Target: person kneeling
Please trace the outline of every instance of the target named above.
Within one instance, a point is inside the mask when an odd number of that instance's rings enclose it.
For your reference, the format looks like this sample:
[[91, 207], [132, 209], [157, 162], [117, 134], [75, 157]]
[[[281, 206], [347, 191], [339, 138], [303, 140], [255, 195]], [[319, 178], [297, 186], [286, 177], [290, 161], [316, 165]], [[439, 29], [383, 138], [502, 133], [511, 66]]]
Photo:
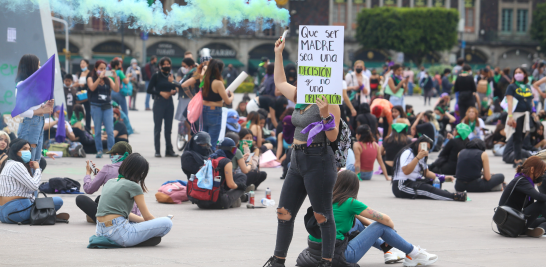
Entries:
[[398, 198], [406, 198], [413, 199], [417, 198], [426, 199], [445, 200], [466, 201], [467, 197], [466, 192], [458, 193], [452, 193], [433, 186], [431, 181], [437, 178], [442, 182], [447, 181], [453, 181], [455, 177], [432, 173], [428, 168], [426, 162], [428, 155], [428, 151], [432, 146], [433, 140], [425, 136], [421, 136], [420, 138], [402, 149], [396, 157], [394, 165], [394, 174], [392, 186], [393, 195]]
[[[97, 221], [96, 236], [103, 236], [123, 247], [131, 247], [142, 243], [149, 240], [156, 246], [160, 241], [160, 238], [166, 235], [172, 229], [172, 223], [171, 219], [167, 217], [155, 218], [149, 211], [146, 205], [143, 193], [147, 191], [144, 181], [148, 173], [149, 165], [145, 158], [137, 153], [133, 153], [124, 160], [119, 169], [119, 175], [117, 179], [111, 179], [104, 185], [96, 216]], [[131, 214], [135, 201], [143, 217]], [[134, 222], [139, 223], [129, 223], [129, 221]]]
[[[404, 260], [404, 266], [426, 266], [439, 260], [437, 255], [427, 253], [425, 250], [411, 244], [401, 237], [394, 229], [394, 224], [389, 216], [372, 209], [357, 199], [360, 184], [356, 174], [350, 171], [346, 170], [339, 173], [333, 191], [333, 207], [336, 230], [336, 243], [334, 255], [332, 262], [333, 266], [358, 266], [357, 264], [372, 246], [384, 252], [385, 263], [394, 263]], [[300, 254], [297, 260], [297, 265], [303, 267], [315, 267], [320, 260], [321, 242], [321, 231], [313, 216], [305, 215], [306, 228], [310, 234], [308, 239], [309, 247]], [[371, 223], [370, 219], [376, 221]]]
[[[491, 174], [490, 170], [489, 161], [485, 146], [485, 142], [480, 139], [474, 139], [466, 144], [466, 148], [461, 151], [458, 156], [459, 159], [457, 163], [455, 189], [460, 192], [466, 191], [471, 192], [479, 192], [502, 191], [503, 187], [504, 177], [503, 173], [495, 174]], [[483, 170], [483, 178], [482, 175], [482, 168]]]

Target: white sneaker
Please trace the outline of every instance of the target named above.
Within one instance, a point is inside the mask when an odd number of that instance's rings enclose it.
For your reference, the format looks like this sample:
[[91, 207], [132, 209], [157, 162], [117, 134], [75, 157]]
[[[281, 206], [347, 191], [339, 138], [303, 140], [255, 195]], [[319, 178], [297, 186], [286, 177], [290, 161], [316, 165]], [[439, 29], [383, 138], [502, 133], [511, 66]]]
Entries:
[[384, 253], [384, 256], [385, 264], [388, 264], [397, 263], [405, 259], [406, 255], [405, 253], [393, 247], [388, 252]]
[[418, 265], [422, 266], [426, 266], [434, 263], [438, 260], [438, 256], [437, 255], [426, 252], [426, 250], [419, 247], [419, 253], [416, 257], [412, 258], [408, 255], [406, 257], [403, 266], [418, 266]]

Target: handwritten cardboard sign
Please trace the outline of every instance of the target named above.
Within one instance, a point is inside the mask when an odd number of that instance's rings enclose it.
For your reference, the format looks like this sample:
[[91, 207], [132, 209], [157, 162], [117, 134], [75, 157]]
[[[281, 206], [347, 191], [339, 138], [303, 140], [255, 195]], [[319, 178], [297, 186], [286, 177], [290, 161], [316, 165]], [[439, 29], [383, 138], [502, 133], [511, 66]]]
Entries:
[[344, 55], [344, 26], [322, 26], [300, 25], [299, 30], [298, 53], [298, 77], [297, 84], [298, 92], [297, 98], [299, 104], [315, 104], [317, 98], [323, 96], [327, 99], [330, 104], [342, 105], [342, 99], [343, 63]]

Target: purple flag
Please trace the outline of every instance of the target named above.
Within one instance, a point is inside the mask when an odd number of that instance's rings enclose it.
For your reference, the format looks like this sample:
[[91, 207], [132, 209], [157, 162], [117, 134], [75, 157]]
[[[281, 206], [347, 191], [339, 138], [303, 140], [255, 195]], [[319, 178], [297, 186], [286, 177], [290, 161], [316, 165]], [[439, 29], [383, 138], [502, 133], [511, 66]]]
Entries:
[[11, 114], [12, 118], [24, 112], [34, 106], [42, 104], [47, 101], [53, 99], [55, 75], [55, 54], [49, 58], [47, 62], [41, 66], [38, 70], [25, 80], [21, 82], [17, 85], [17, 94], [15, 106]]
[[64, 109], [64, 103], [61, 105], [59, 117], [57, 125], [57, 129], [55, 138], [56, 142], [61, 143], [62, 143], [65, 141], [66, 135], [65, 120]]

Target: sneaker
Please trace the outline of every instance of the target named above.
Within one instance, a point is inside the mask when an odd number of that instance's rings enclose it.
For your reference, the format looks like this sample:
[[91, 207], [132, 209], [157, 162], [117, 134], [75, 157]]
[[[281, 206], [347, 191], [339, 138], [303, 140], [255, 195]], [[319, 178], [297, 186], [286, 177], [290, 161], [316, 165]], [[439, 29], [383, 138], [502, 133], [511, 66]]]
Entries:
[[247, 187], [245, 191], [245, 193], [247, 193], [251, 191], [255, 191], [255, 186], [256, 185], [252, 184], [248, 186]]
[[467, 192], [465, 191], [463, 192], [459, 192], [455, 193], [454, 199], [455, 201], [459, 201], [463, 202], [467, 201]]
[[538, 238], [543, 236], [545, 234], [545, 230], [544, 229], [540, 227], [537, 227], [533, 229], [529, 229], [526, 231], [526, 235], [532, 237]]
[[79, 144], [73, 147], [69, 148], [69, 153], [70, 157], [80, 157], [80, 155], [79, 151], [83, 148], [82, 145]]
[[318, 263], [317, 267], [332, 267], [332, 262], [324, 259], [320, 259], [322, 260]]
[[277, 257], [273, 256], [262, 266], [265, 267], [284, 267], [286, 266], [282, 263], [279, 263], [278, 261], [279, 259]]
[[384, 253], [384, 256], [385, 264], [389, 264], [396, 263], [405, 259], [406, 255], [405, 253], [395, 248], [393, 248], [388, 251], [389, 252]]
[[133, 247], [142, 247], [157, 246], [160, 242], [161, 244], [161, 237], [153, 237], [136, 245]]
[[437, 255], [428, 253], [425, 249], [419, 248], [419, 254], [415, 257], [411, 258], [408, 254], [406, 257], [403, 266], [411, 266], [411, 267], [420, 265], [421, 266], [426, 266], [434, 263], [438, 260], [438, 256]]
[[96, 155], [96, 158], [102, 158], [103, 152], [102, 151], [98, 151]]
[[245, 203], [248, 202], [249, 198], [249, 193], [245, 193], [240, 197], [241, 201], [241, 202]]
[[86, 158], [86, 154], [83, 148], [83, 145], [78, 151], [78, 153], [79, 157], [84, 158]]

